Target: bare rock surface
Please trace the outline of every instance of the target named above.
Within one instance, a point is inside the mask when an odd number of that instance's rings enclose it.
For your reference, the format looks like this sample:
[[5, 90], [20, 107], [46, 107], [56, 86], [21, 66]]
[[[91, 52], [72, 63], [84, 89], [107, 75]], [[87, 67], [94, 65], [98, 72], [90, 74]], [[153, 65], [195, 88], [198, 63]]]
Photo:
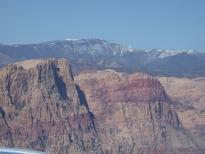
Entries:
[[205, 139], [205, 78], [201, 77], [195, 78], [186, 78], [166, 77], [158, 77], [158, 78], [163, 86], [165, 87], [166, 91], [172, 99], [176, 107], [178, 115], [182, 121], [183, 123], [184, 128], [185, 128], [191, 131], [192, 133]]
[[96, 133], [93, 127], [92, 120], [85, 105], [81, 104], [78, 95], [70, 67], [65, 59], [61, 59], [57, 60], [53, 59], [47, 59], [45, 60], [35, 60], [27, 61], [6, 66], [0, 70], [0, 139], [0, 145], [6, 147], [29, 148], [44, 151], [51, 153], [85, 153], [95, 151], [95, 145], [98, 142], [93, 142], [97, 140]]
[[42, 59], [38, 60], [31, 60], [12, 64], [0, 69], [0, 146], [33, 149], [48, 152], [52, 154], [65, 154], [69, 153], [74, 154], [86, 153], [129, 154], [127, 153], [140, 154], [171, 154], [175, 153], [184, 154], [204, 154], [204, 146], [197, 137], [193, 137], [190, 133], [183, 128], [181, 119], [178, 116], [173, 103], [158, 80], [145, 74], [139, 73], [128, 75], [116, 72], [112, 70], [98, 71], [90, 73], [84, 73], [77, 76], [74, 80], [69, 63], [64, 59]]
[[145, 74], [139, 73], [128, 75], [110, 70], [99, 71], [81, 74], [74, 79], [85, 93], [91, 111], [95, 111], [96, 123], [96, 127], [102, 142], [102, 144], [108, 153], [151, 153], [149, 154], [158, 153], [204, 153], [203, 146], [200, 139], [192, 137], [188, 132], [183, 129], [181, 121], [178, 117], [173, 104], [171, 100], [166, 93], [163, 87], [158, 80]]

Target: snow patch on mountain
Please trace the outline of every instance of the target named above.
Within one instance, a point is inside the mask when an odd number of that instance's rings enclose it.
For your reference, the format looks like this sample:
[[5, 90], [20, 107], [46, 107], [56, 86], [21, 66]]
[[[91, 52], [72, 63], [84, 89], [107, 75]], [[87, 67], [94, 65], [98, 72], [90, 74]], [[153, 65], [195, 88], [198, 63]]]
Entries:
[[151, 50], [145, 50], [145, 52], [156, 58], [164, 58], [177, 55], [182, 54], [186, 54], [193, 55], [198, 53], [197, 51], [193, 50], [181, 49], [183, 50], [176, 49], [178, 50], [173, 49], [169, 50], [170, 49], [153, 49]]
[[81, 39], [71, 38], [66, 38], [63, 40], [70, 41], [77, 41]]
[[56, 45], [56, 44], [52, 42], [47, 45], [52, 46]]

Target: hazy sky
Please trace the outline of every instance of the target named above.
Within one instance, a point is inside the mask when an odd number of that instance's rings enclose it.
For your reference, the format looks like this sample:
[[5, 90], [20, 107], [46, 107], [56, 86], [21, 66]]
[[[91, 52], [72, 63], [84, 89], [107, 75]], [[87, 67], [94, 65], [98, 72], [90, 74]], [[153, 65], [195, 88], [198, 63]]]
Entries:
[[155, 48], [162, 48], [195, 49], [205, 51], [205, 0], [0, 0], [0, 43], [12, 44], [21, 43], [32, 43], [69, 38], [88, 38], [92, 37], [105, 39], [111, 41], [133, 46], [133, 47], [146, 49]]

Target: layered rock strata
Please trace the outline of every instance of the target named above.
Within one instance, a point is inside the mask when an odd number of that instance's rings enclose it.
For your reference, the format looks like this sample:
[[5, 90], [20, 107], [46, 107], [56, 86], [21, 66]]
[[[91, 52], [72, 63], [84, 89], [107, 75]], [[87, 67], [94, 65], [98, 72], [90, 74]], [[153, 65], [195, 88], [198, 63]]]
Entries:
[[110, 70], [79, 74], [74, 80], [69, 63], [64, 59], [47, 59], [43, 60], [31, 60], [12, 64], [0, 69], [0, 146], [33, 149], [55, 154], [64, 154], [69, 153], [73, 154], [86, 153], [102, 153], [113, 154], [117, 153], [150, 154], [170, 153], [191, 154], [204, 154], [204, 147], [197, 138], [191, 136], [189, 132], [183, 129], [182, 122], [179, 118], [175, 110], [175, 106], [167, 95], [163, 87], [158, 80], [145, 74], [139, 73], [128, 75]]
[[188, 132], [183, 129], [182, 124], [175, 110], [173, 103], [167, 95], [164, 89], [158, 80], [145, 74], [139, 73], [128, 75], [116, 72], [112, 70], [108, 70], [104, 71], [100, 71], [82, 74], [74, 78], [84, 92], [91, 110], [94, 111], [96, 119], [96, 127], [102, 142], [103, 148], [109, 153], [151, 153], [149, 154], [158, 153], [203, 153], [203, 145], [199, 146], [201, 141], [192, 137]]
[[96, 151], [97, 141], [96, 132], [93, 126], [92, 119], [86, 105], [80, 102], [70, 67], [65, 59], [56, 60], [54, 59], [48, 59], [46, 60], [35, 60], [27, 61], [6, 66], [0, 70], [0, 145], [6, 147], [16, 147], [21, 148], [34, 149], [51, 153], [79, 153]]

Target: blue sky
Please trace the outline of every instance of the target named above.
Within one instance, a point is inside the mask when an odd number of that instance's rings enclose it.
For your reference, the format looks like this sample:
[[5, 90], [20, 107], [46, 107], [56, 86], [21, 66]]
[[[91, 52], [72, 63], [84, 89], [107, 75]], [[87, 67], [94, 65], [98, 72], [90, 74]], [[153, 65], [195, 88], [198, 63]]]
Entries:
[[23, 43], [33, 43], [45, 41], [56, 40], [67, 38], [88, 38], [92, 37], [105, 39], [110, 41], [145, 49], [158, 48], [197, 49], [195, 50], [205, 51], [205, 0], [0, 0], [0, 43], [10, 44]]

